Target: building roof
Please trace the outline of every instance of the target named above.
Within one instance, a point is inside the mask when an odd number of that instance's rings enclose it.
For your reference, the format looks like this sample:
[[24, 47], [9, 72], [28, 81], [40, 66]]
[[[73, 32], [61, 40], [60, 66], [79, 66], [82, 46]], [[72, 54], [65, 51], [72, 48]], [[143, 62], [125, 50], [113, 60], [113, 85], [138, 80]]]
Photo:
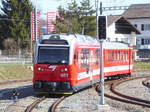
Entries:
[[116, 15], [110, 15], [112, 16], [107, 16], [107, 26], [112, 25], [110, 24], [115, 23], [116, 33], [129, 34], [131, 34], [131, 32], [135, 32], [136, 34], [140, 34], [140, 30], [139, 32], [138, 29], [131, 24], [125, 17], [119, 15], [115, 16]]
[[123, 14], [124, 17], [129, 19], [144, 18], [150, 18], [150, 4], [133, 4], [127, 9], [129, 10], [126, 10]]
[[121, 16], [122, 15], [109, 15], [111, 16], [107, 16], [107, 26], [111, 25], [111, 24], [116, 22]]

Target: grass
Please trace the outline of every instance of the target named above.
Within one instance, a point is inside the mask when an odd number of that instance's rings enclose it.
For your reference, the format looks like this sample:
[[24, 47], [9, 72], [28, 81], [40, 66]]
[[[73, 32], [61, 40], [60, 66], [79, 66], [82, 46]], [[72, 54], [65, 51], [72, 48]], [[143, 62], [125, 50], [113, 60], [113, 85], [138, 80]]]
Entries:
[[27, 79], [31, 79], [32, 78], [32, 74], [33, 74], [31, 69], [28, 69], [30, 68], [28, 67], [33, 65], [29, 65], [17, 64], [0, 64], [0, 79], [1, 81], [6, 80], [16, 80]]
[[134, 62], [134, 66], [133, 67], [134, 71], [150, 71], [150, 62]]
[[[28, 79], [32, 79], [33, 73], [31, 69], [28, 68], [33, 65], [30, 64], [26, 65], [27, 64], [23, 65], [25, 64], [0, 64], [0, 81], [7, 80], [15, 80]], [[133, 66], [134, 71], [150, 71], [150, 62], [134, 62], [134, 68]]]

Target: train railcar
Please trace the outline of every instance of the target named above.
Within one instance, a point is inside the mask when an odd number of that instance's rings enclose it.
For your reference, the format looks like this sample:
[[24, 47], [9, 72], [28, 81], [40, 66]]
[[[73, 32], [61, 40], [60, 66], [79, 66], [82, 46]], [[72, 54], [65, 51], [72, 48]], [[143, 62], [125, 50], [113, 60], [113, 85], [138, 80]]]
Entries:
[[[72, 93], [95, 83], [99, 81], [100, 77], [100, 43], [95, 39], [89, 36], [82, 35], [76, 34], [52, 34], [50, 35], [44, 35], [41, 39], [36, 42], [34, 60], [34, 71], [33, 82], [34, 92], [37, 94], [43, 93], [58, 94], [72, 94]], [[132, 56], [132, 48], [127, 45], [127, 44], [111, 42], [104, 42], [103, 47], [104, 45], [104, 73], [105, 77], [113, 76], [121, 74], [131, 74], [132, 70], [133, 63]]]

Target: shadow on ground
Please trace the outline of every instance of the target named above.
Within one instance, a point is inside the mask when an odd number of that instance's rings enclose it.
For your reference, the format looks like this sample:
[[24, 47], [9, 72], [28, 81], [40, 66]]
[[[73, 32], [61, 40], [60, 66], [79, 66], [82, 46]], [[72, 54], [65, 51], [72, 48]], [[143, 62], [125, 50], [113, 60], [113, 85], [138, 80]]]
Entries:
[[24, 86], [20, 88], [16, 88], [6, 89], [0, 90], [0, 100], [12, 100], [13, 96], [14, 95], [18, 95], [18, 99], [20, 99], [31, 96], [34, 96], [33, 89], [32, 85], [28, 85], [30, 86]]

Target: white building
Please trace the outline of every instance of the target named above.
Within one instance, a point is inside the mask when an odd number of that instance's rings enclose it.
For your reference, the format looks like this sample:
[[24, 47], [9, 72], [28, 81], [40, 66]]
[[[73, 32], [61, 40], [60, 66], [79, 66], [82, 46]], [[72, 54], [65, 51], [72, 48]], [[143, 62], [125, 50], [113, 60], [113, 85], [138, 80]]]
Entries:
[[121, 16], [116, 16], [112, 15], [114, 16], [107, 16], [107, 41], [116, 41], [120, 42], [129, 43], [135, 46], [136, 44], [136, 38], [137, 34], [140, 34], [140, 32], [127, 20], [123, 17]]
[[129, 20], [127, 21], [129, 21], [142, 33], [139, 35], [137, 35], [137, 47], [138, 51], [137, 54], [139, 58], [150, 58], [150, 4], [134, 4], [130, 6], [128, 10], [124, 12], [123, 16]]

